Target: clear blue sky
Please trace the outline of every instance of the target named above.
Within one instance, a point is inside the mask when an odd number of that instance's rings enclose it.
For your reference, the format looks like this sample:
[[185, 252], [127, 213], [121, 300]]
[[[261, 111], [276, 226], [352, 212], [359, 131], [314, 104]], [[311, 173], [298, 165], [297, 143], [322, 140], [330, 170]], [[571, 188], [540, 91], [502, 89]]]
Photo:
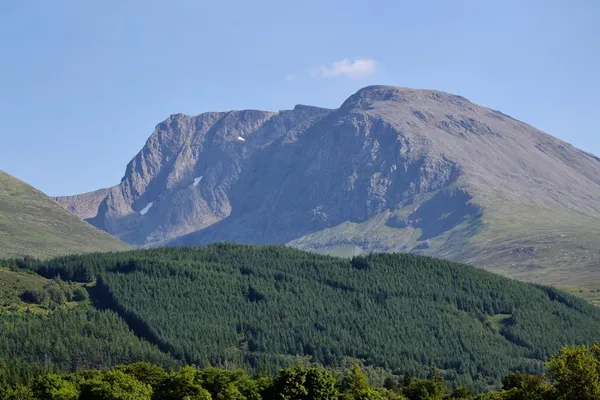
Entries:
[[[233, 1], [40, 1], [0, 0], [0, 168], [52, 195], [73, 194], [118, 184], [128, 161], [140, 150], [156, 124], [175, 112], [197, 114], [205, 111], [252, 108], [274, 110], [290, 108], [299, 103], [335, 107], [363, 85], [379, 84], [438, 89], [464, 96], [477, 103], [502, 111], [600, 156], [600, 0], [431, 1], [275, 0]], [[347, 64], [331, 64], [347, 59]]]

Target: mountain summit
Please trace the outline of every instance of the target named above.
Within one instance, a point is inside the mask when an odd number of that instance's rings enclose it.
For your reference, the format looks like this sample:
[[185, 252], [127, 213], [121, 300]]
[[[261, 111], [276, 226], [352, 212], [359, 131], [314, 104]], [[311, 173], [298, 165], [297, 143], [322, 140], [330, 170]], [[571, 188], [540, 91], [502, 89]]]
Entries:
[[433, 255], [470, 263], [521, 279], [553, 284], [574, 285], [600, 275], [600, 253], [596, 241], [600, 234], [600, 159], [506, 115], [475, 104], [462, 97], [438, 91], [372, 85], [358, 91], [335, 110], [304, 106], [277, 113], [251, 110], [201, 114], [196, 116], [176, 114], [159, 124], [142, 149], [129, 164], [120, 185], [86, 194], [57, 198], [58, 202], [94, 225], [133, 245], [152, 246], [165, 244], [194, 245], [222, 241], [262, 244], [283, 243], [309, 250], [345, 255], [374, 251], [405, 251]]

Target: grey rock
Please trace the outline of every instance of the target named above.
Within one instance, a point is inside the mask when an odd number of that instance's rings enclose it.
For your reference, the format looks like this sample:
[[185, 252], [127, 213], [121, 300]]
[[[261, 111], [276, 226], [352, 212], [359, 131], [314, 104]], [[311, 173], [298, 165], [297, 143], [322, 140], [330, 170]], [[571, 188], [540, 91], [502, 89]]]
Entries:
[[[100, 191], [56, 199], [60, 204], [102, 229], [133, 245], [154, 246], [165, 244], [195, 245], [224, 240], [258, 244], [279, 243], [319, 251], [343, 248], [364, 251], [419, 251], [501, 270], [522, 253], [509, 249], [535, 247], [536, 263], [551, 269], [560, 262], [545, 237], [566, 221], [586, 221], [583, 236], [571, 239], [580, 243], [600, 232], [600, 159], [502, 113], [474, 104], [462, 97], [437, 91], [371, 85], [358, 91], [335, 110], [304, 106], [280, 112], [245, 110], [189, 116], [176, 113], [158, 125], [143, 148], [129, 164], [120, 184]], [[535, 275], [517, 275], [522, 279], [541, 281], [558, 280], [546, 272]], [[598, 259], [593, 253], [582, 269], [588, 271]], [[574, 248], [573, 258], [588, 250]], [[520, 215], [540, 223], [535, 227]], [[525, 243], [511, 243], [516, 236]]]

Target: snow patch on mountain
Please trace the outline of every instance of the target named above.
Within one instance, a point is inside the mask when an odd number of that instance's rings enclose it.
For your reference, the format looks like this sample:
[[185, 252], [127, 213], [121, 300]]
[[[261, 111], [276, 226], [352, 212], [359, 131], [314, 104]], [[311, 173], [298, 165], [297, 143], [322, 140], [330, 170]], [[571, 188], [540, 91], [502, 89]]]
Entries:
[[150, 209], [153, 205], [153, 202], [149, 202], [140, 212], [141, 215], [145, 215]]

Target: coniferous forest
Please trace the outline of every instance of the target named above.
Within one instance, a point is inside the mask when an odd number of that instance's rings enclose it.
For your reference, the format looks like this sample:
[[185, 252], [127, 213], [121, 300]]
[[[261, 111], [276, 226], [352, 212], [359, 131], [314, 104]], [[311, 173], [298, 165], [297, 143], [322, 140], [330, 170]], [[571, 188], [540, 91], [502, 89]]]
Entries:
[[[335, 398], [349, 388], [341, 376], [358, 364], [374, 387], [398, 388], [387, 398], [438, 398], [411, 396], [411, 382], [444, 381], [449, 395], [460, 386], [480, 393], [502, 387], [504, 380], [514, 372], [541, 376], [552, 371], [546, 363], [564, 346], [594, 343], [600, 332], [600, 310], [583, 301], [555, 289], [514, 281], [465, 265], [427, 257], [404, 254], [376, 254], [351, 260], [313, 254], [279, 246], [258, 247], [227, 244], [217, 244], [200, 248], [167, 248], [63, 257], [45, 261], [28, 258], [0, 261], [4, 269], [41, 276], [51, 282], [42, 288], [19, 293], [20, 305], [0, 309], [0, 384], [35, 391], [40, 378], [68, 382], [76, 393], [88, 393], [85, 398], [109, 398], [89, 394], [91, 383], [108, 386], [129, 379], [126, 366], [104, 372], [89, 372], [141, 361], [163, 378], [122, 384], [142, 387], [146, 394], [131, 398], [185, 398], [158, 394], [169, 381], [182, 374], [216, 398]], [[335, 397], [269, 397], [274, 384], [286, 373], [302, 375], [302, 383], [332, 375]], [[228, 397], [204, 385], [211, 379], [226, 381], [235, 378], [258, 385], [260, 396]], [[536, 385], [549, 385], [541, 377]], [[187, 364], [199, 369], [180, 369]]]

